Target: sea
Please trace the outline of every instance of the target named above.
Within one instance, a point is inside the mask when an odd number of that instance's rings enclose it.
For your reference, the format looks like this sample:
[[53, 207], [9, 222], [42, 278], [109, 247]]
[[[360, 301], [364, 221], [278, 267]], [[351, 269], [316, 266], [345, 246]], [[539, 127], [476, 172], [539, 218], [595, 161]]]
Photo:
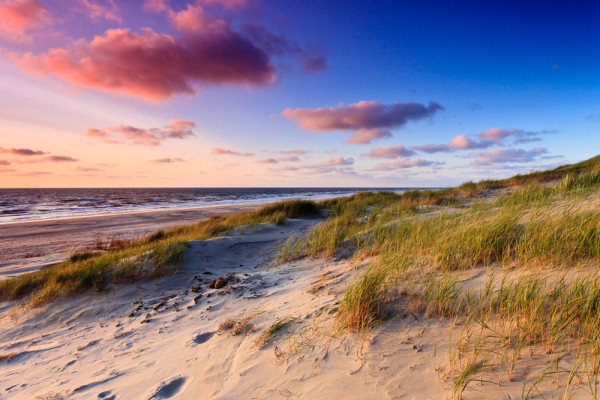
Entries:
[[352, 195], [359, 192], [384, 190], [402, 193], [410, 188], [319, 188], [111, 188], [61, 189], [0, 189], [0, 224], [49, 220], [88, 216], [107, 215], [185, 209], [214, 206], [269, 202], [291, 199], [304, 199], [329, 198]]

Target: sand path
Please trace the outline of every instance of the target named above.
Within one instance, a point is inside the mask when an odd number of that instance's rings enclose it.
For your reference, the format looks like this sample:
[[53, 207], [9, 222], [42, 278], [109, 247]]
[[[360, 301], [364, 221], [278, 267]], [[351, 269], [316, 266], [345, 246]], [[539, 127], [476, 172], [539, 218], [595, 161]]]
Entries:
[[[414, 351], [412, 342], [400, 347], [394, 342], [396, 356], [390, 357], [377, 347], [390, 344], [381, 340], [366, 343], [356, 336], [336, 335], [332, 324], [337, 305], [346, 285], [360, 267], [345, 260], [300, 260], [276, 266], [273, 262], [277, 249], [289, 236], [305, 234], [318, 220], [289, 220], [287, 225], [280, 227], [268, 224], [262, 229], [229, 237], [193, 242], [184, 263], [176, 273], [156, 280], [116, 286], [102, 293], [87, 293], [29, 311], [17, 309], [12, 302], [0, 303], [0, 355], [11, 355], [0, 362], [0, 399], [50, 398], [87, 399], [278, 399], [297, 396], [308, 399], [372, 399], [397, 398], [414, 390], [414, 384], [409, 384], [388, 365], [398, 363], [418, 380], [435, 381], [436, 376], [431, 366], [423, 368], [415, 365], [414, 357], [424, 355]], [[219, 324], [228, 319], [249, 316], [253, 329], [238, 335], [218, 331]], [[257, 343], [262, 332], [277, 320], [290, 317], [294, 321], [262, 348]], [[438, 382], [422, 388], [423, 398], [443, 398], [446, 392]], [[217, 277], [228, 277], [230, 281], [221, 289], [210, 289], [207, 285]]]

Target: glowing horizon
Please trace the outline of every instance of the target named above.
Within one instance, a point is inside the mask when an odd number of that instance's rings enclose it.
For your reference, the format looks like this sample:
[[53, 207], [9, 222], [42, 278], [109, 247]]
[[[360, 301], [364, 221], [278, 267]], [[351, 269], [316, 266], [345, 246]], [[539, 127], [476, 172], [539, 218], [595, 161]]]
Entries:
[[600, 14], [600, 5], [582, 1], [568, 5], [549, 3], [542, 8], [520, 3], [473, 4], [468, 2], [419, 4], [347, 2], [343, 5], [313, 1], [237, 0], [143, 0], [128, 2], [116, 0], [0, 0], [0, 100], [0, 188], [76, 187], [442, 187], [470, 180], [498, 178], [584, 160], [600, 152], [595, 134], [600, 126], [598, 30], [594, 26]]

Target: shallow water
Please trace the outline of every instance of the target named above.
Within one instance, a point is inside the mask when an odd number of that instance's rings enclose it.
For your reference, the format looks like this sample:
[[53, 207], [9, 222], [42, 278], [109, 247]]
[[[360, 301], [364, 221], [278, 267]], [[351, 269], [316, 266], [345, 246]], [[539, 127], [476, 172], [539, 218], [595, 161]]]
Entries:
[[246, 188], [94, 188], [90, 189], [0, 189], [0, 224], [19, 222], [36, 221], [86, 216], [105, 215], [202, 207], [217, 205], [231, 205], [243, 203], [268, 202], [298, 198], [306, 199], [334, 197], [348, 195], [362, 191], [371, 191], [384, 190], [402, 192], [407, 188]]

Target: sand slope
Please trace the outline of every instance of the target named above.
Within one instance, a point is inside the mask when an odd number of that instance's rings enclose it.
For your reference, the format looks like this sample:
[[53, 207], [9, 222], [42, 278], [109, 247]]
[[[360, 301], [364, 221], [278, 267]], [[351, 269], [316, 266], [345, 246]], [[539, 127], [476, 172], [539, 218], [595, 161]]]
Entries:
[[[404, 370], [420, 383], [437, 379], [431, 367], [419, 367], [412, 344], [407, 344], [396, 352], [383, 354], [377, 343], [365, 342], [358, 336], [335, 335], [332, 324], [338, 301], [349, 278], [355, 275], [357, 266], [347, 261], [300, 260], [275, 267], [273, 261], [277, 249], [289, 236], [303, 234], [316, 220], [290, 220], [285, 227], [270, 225], [260, 230], [243, 232], [237, 235], [192, 243], [182, 267], [174, 274], [155, 280], [113, 287], [102, 293], [89, 293], [56, 302], [41, 308], [27, 311], [17, 309], [12, 302], [0, 304], [0, 355], [11, 355], [9, 360], [0, 361], [0, 398], [25, 399], [55, 395], [59, 398], [78, 399], [261, 399], [294, 397], [362, 399], [367, 398], [439, 398], [443, 391], [439, 383], [424, 385], [417, 396], [403, 397], [416, 389], [405, 380]], [[238, 335], [217, 332], [219, 324], [229, 318], [251, 316], [252, 330]], [[291, 316], [295, 320], [261, 349], [257, 342], [261, 332], [277, 320]], [[208, 289], [209, 281], [234, 273], [231, 281], [221, 289]]]

